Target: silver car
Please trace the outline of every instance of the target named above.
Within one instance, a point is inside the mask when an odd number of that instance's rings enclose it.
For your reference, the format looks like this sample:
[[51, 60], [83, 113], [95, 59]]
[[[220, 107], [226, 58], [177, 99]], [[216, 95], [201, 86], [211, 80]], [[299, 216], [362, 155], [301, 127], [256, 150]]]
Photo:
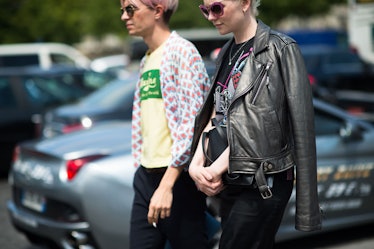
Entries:
[[[135, 169], [130, 154], [130, 127], [128, 123], [115, 122], [96, 126], [91, 129], [59, 136], [46, 140], [25, 142], [19, 145], [9, 178], [14, 197], [8, 203], [9, 214], [15, 227], [27, 236], [31, 242], [47, 243], [64, 248], [97, 248], [106, 249], [127, 248], [128, 241], [129, 219], [133, 194], [132, 187], [132, 180]], [[374, 129], [371, 124], [356, 119], [331, 105], [315, 100], [315, 112], [317, 152], [318, 156], [318, 174], [320, 203], [325, 215], [322, 232], [374, 221], [373, 183], [374, 153]], [[295, 196], [293, 193], [276, 239], [280, 241], [313, 234], [300, 232], [294, 230]], [[214, 245], [215, 233], [219, 233], [216, 220], [212, 220], [219, 203], [216, 199], [208, 198], [209, 210], [212, 216], [208, 216], [210, 236]]]
[[[9, 212], [16, 228], [23, 232], [32, 243], [39, 243], [47, 244], [52, 247], [56, 245], [62, 248], [79, 248], [80, 244], [90, 245], [94, 248], [123, 248], [122, 244], [115, 244], [113, 238], [121, 238], [124, 245], [127, 240], [127, 215], [122, 216], [121, 212], [130, 209], [132, 195], [131, 184], [134, 168], [131, 164], [131, 160], [124, 160], [120, 167], [98, 167], [87, 163], [118, 153], [125, 155], [130, 155], [130, 136], [131, 124], [127, 122], [113, 122], [109, 124], [99, 125], [93, 129], [64, 135], [49, 139], [24, 143], [15, 149], [16, 158], [12, 166], [9, 177], [9, 181], [12, 186], [13, 198], [8, 204]], [[112, 182], [108, 185], [102, 180], [107, 177]], [[103, 236], [107, 239], [103, 242], [99, 239]], [[107, 201], [107, 198], [116, 200], [115, 202]], [[115, 227], [113, 221], [121, 226]], [[108, 189], [102, 194], [103, 189]], [[124, 204], [118, 205], [117, 201]], [[96, 229], [98, 224], [101, 229]], [[120, 216], [112, 216], [116, 213]], [[98, 175], [100, 179], [95, 180]]]

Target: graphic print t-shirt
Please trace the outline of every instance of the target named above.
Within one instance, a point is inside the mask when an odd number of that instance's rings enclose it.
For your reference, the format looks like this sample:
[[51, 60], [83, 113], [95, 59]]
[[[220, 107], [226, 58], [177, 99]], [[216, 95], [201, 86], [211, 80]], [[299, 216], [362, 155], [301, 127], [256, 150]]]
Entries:
[[[253, 38], [246, 43], [236, 44], [232, 44], [228, 50], [224, 58], [219, 74], [215, 83], [215, 92], [214, 97], [216, 114], [216, 118], [221, 121], [221, 124], [226, 124], [226, 116], [227, 110], [231, 102], [235, 92], [237, 86], [241, 77], [242, 72], [249, 56], [252, 51], [253, 43]], [[231, 48], [232, 59], [232, 63], [230, 66], [229, 61], [230, 54], [229, 52]]]
[[154, 168], [168, 166], [171, 160], [171, 151], [172, 141], [165, 114], [164, 101], [162, 97], [160, 77], [160, 65], [163, 52], [165, 46], [161, 46], [151, 53], [146, 55], [146, 59], [143, 71], [141, 77], [140, 95], [141, 103], [141, 129], [143, 141], [142, 149], [141, 162], [142, 165], [148, 168]]

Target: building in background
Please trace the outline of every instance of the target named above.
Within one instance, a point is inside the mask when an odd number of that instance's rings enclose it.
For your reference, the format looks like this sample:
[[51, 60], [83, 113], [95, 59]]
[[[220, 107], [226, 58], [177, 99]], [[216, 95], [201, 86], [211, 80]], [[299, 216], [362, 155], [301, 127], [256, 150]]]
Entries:
[[362, 59], [367, 62], [374, 64], [374, 0], [348, 0], [348, 32], [349, 44], [352, 48], [356, 50]]

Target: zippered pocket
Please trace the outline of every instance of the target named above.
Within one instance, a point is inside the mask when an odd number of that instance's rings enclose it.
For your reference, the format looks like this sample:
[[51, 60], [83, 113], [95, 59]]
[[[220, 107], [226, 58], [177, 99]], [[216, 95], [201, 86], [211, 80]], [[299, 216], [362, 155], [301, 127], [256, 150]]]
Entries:
[[264, 86], [269, 84], [269, 74], [268, 74], [270, 67], [272, 64], [272, 62], [270, 61], [268, 62], [267, 62], [264, 68], [264, 69], [261, 74], [261, 77], [259, 77], [260, 81], [260, 82], [258, 85], [258, 87], [254, 87], [254, 94], [252, 95], [253, 97], [251, 101], [251, 104], [254, 104], [256, 101], [259, 95], [259, 94]]

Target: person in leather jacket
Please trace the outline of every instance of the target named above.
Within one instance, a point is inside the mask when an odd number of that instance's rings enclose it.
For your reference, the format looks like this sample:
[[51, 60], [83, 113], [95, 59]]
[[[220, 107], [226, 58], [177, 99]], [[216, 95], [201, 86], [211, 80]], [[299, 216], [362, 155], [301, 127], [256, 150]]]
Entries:
[[[204, 16], [213, 23], [221, 35], [232, 33], [234, 37], [225, 44], [217, 58], [217, 69], [212, 81], [212, 86], [196, 118], [192, 148], [193, 156], [189, 168], [189, 172], [199, 190], [210, 196], [218, 196], [220, 200], [220, 213], [222, 220], [222, 234], [220, 242], [220, 249], [257, 248], [272, 248], [284, 211], [296, 181], [296, 201], [295, 228], [302, 231], [312, 231], [321, 229], [321, 214], [318, 201], [317, 182], [316, 149], [314, 127], [314, 113], [311, 88], [304, 62], [297, 43], [291, 38], [272, 29], [256, 18], [260, 0], [204, 0], [204, 4], [199, 6]], [[226, 128], [228, 143], [226, 150], [207, 168], [207, 159], [203, 151], [202, 134], [214, 128], [210, 121], [214, 117], [221, 127]]]

